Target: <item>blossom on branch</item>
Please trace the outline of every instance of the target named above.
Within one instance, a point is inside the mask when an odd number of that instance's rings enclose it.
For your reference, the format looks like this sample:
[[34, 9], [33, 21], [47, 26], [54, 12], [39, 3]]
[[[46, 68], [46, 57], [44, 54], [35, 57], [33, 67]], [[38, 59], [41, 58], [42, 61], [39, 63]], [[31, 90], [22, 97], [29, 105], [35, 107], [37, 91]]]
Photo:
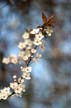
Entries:
[[[7, 57], [3, 58], [3, 63], [7, 64], [11, 63], [16, 64], [20, 64], [21, 75], [18, 79], [16, 75], [13, 75], [13, 82], [10, 82], [10, 86], [0, 90], [0, 101], [1, 99], [5, 100], [9, 97], [14, 95], [21, 96], [24, 91], [25, 93], [25, 80], [29, 80], [31, 79], [31, 75], [32, 67], [30, 65], [31, 61], [37, 62], [42, 56], [39, 52], [38, 54], [38, 49], [44, 49], [45, 45], [44, 47], [45, 40], [46, 35], [47, 35], [47, 36], [51, 36], [53, 31], [53, 28], [47, 24], [50, 24], [47, 22], [50, 22], [50, 20], [45, 22], [46, 19], [44, 15], [43, 14], [44, 24], [41, 26], [39, 26], [34, 29], [27, 31], [22, 35], [23, 41], [21, 42], [19, 42], [18, 47], [20, 50], [20, 51], [17, 58], [15, 55], [11, 55], [10, 57], [6, 58]], [[47, 34], [45, 35], [45, 32]]]

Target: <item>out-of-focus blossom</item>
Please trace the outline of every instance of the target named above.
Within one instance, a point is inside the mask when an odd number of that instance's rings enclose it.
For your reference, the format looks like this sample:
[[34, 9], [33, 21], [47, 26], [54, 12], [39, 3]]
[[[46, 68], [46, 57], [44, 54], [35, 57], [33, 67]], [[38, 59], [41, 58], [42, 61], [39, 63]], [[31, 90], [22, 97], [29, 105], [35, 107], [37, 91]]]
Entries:
[[32, 54], [36, 53], [36, 49], [32, 48], [34, 49], [31, 49], [31, 53], [34, 53]]
[[0, 91], [0, 99], [6, 100], [11, 93], [10, 89], [11, 88], [7, 87], [1, 90]]
[[22, 49], [25, 48], [25, 44], [23, 42], [19, 42], [18, 48]]
[[11, 55], [9, 58], [11, 63], [16, 64], [17, 62], [17, 57], [15, 55]]
[[29, 34], [30, 33], [26, 32], [21, 36], [25, 39], [28, 39], [29, 38]]
[[10, 62], [9, 58], [3, 58], [3, 61], [2, 62], [6, 64], [8, 64]]

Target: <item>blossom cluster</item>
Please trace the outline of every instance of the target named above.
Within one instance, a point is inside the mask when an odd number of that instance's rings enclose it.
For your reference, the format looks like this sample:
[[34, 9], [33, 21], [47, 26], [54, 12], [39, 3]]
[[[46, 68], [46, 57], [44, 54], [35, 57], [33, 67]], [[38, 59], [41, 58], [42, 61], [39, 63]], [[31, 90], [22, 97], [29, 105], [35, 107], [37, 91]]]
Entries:
[[20, 42], [19, 41], [18, 47], [20, 50], [20, 51], [17, 58], [15, 55], [10, 55], [12, 56], [5, 58], [7, 57], [3, 58], [3, 63], [7, 64], [11, 63], [15, 64], [19, 63], [21, 65], [20, 68], [22, 74], [18, 79], [16, 75], [13, 75], [13, 82], [11, 82], [9, 87], [6, 87], [0, 90], [0, 101], [1, 99], [5, 100], [9, 97], [14, 95], [21, 96], [24, 91], [25, 93], [25, 80], [29, 80], [31, 79], [31, 75], [32, 67], [30, 66], [30, 62], [32, 61], [36, 62], [43, 56], [39, 53], [38, 52], [38, 48], [43, 49], [44, 49], [44, 43], [45, 43], [44, 41], [45, 35], [50, 36], [51, 36], [51, 35], [53, 31], [50, 27], [43, 28], [42, 26], [38, 27], [34, 29], [26, 31], [22, 36], [22, 40], [24, 41]]

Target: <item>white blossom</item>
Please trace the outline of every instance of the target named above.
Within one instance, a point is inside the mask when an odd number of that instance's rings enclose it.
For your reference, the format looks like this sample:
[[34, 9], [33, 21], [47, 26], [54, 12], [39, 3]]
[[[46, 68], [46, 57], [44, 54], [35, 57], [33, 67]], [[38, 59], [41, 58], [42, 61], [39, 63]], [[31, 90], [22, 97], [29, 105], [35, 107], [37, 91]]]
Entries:
[[37, 29], [34, 29], [29, 33], [34, 34], [40, 33], [38, 32], [40, 31], [39, 28], [35, 28]]
[[12, 82], [11, 84], [10, 82], [10, 86], [13, 90], [14, 89], [18, 86], [18, 83], [16, 82]]
[[6, 64], [8, 64], [10, 62], [9, 58], [3, 58], [3, 61], [2, 62]]
[[26, 46], [25, 45], [23, 42], [19, 42], [18, 48], [22, 49]]
[[22, 94], [20, 93], [25, 92], [25, 85], [23, 84], [19, 84], [15, 87], [14, 92], [17, 94]]
[[11, 55], [9, 58], [11, 63], [16, 64], [17, 62], [17, 57], [15, 55]]
[[25, 32], [22, 37], [25, 39], [28, 39], [29, 37], [29, 33], [27, 32]]
[[36, 49], [32, 48], [31, 51], [31, 53], [34, 53], [32, 54], [36, 53]]
[[29, 71], [28, 73], [26, 72], [25, 71], [22, 75], [23, 78], [27, 80], [30, 80], [31, 78]]
[[1, 90], [0, 91], [0, 99], [6, 100], [11, 93], [10, 89], [11, 88], [7, 87]]
[[36, 39], [35, 39], [33, 43], [34, 45], [38, 46], [42, 44], [42, 42], [40, 40]]
[[24, 84], [24, 79], [19, 78], [18, 81], [18, 83], [22, 84], [23, 82]]
[[38, 35], [37, 33], [35, 36], [36, 39], [41, 40], [45, 37], [43, 35], [40, 31]]

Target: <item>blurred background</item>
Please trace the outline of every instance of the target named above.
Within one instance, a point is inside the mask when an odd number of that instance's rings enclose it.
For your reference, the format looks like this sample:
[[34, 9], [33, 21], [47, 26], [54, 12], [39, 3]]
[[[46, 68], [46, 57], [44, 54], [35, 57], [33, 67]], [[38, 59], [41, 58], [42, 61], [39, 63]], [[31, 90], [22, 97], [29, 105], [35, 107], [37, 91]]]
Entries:
[[44, 51], [42, 53], [42, 57], [38, 62], [37, 64], [33, 63], [31, 64], [33, 69], [32, 74], [32, 78], [28, 83], [26, 88], [26, 92], [23, 94], [22, 98], [18, 97], [13, 97], [9, 98], [5, 101], [1, 101], [0, 104], [0, 108], [71, 108], [71, 0], [0, 0], [0, 88], [4, 87], [9, 85], [9, 83], [12, 79], [12, 75], [15, 74], [19, 75], [19, 70], [18, 65], [12, 65], [14, 64], [7, 65], [3, 64], [2, 61], [3, 57], [7, 57], [11, 55], [12, 54], [16, 54], [17, 57], [19, 50], [17, 47], [19, 40], [20, 42], [22, 38], [22, 34], [26, 31], [25, 30], [30, 28], [34, 28], [39, 25], [42, 25], [43, 22], [42, 21], [41, 14], [43, 10], [46, 13], [47, 17], [53, 15], [55, 16], [57, 20], [57, 24], [55, 24], [54, 32], [52, 36], [53, 37], [48, 37], [46, 41], [46, 47]]

